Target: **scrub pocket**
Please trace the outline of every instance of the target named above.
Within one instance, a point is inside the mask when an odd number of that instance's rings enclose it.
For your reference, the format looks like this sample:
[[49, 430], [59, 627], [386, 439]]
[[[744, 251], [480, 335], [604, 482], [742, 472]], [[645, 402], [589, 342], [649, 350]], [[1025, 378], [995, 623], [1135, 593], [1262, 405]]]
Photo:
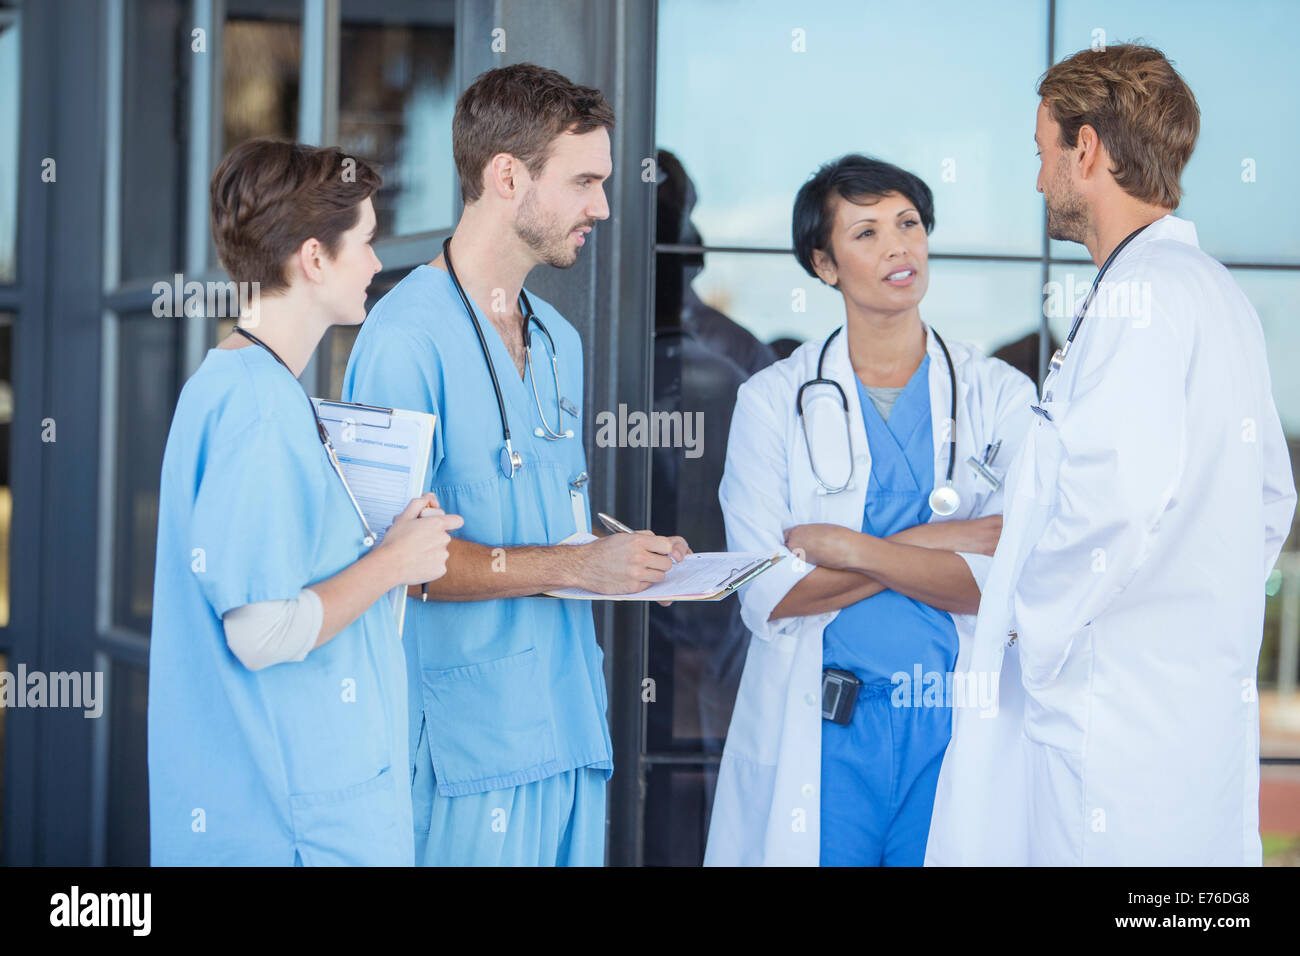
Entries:
[[396, 791], [397, 780], [388, 767], [376, 776], [364, 782], [340, 789], [289, 796], [297, 852], [306, 866], [412, 865], [412, 834], [401, 832]]
[[552, 720], [551, 692], [535, 647], [520, 653], [492, 661], [446, 669], [424, 669], [422, 675], [426, 722], [426, 738], [440, 793], [455, 795], [508, 786], [538, 778], [537, 769], [557, 760]]

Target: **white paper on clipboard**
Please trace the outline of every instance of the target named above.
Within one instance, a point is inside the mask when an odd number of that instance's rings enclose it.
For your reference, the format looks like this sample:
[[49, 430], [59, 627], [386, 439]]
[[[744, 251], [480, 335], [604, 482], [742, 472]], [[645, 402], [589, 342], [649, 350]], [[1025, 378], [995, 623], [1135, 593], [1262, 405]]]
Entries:
[[[370, 527], [380, 540], [410, 500], [424, 493], [436, 419], [433, 414], [312, 398], [317, 413], [328, 432], [347, 482]], [[389, 595], [400, 638], [404, 622], [406, 586], [392, 589]]]

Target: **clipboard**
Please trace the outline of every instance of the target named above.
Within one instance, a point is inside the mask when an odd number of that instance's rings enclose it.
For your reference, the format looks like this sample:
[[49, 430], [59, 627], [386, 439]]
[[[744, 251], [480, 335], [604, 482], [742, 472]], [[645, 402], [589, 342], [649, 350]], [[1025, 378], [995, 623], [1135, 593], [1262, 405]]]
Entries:
[[[312, 398], [312, 402], [335, 447], [339, 463], [352, 493], [378, 540], [382, 539], [396, 517], [412, 499], [424, 493], [437, 416], [427, 413], [370, 405]], [[406, 586], [398, 586], [388, 594], [400, 639], [403, 629], [406, 604]]]

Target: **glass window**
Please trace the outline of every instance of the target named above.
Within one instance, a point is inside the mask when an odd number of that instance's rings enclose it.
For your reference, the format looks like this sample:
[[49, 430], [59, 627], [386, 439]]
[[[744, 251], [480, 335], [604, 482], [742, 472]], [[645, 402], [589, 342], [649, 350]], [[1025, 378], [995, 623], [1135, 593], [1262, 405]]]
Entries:
[[1300, 271], [1231, 269], [1232, 276], [1249, 298], [1260, 319], [1267, 346], [1273, 394], [1284, 430], [1294, 441], [1300, 441], [1300, 376], [1296, 375], [1296, 363], [1300, 355], [1300, 325], [1297, 321], [1297, 304], [1300, 300]]
[[646, 832], [656, 834], [655, 840], [646, 840], [643, 863], [647, 866], [699, 866], [703, 859], [712, 809], [712, 797], [716, 787], [717, 764], [682, 765], [678, 764], [654, 764], [646, 771], [645, 804]]
[[15, 276], [15, 247], [17, 230], [20, 64], [19, 15], [12, 2], [0, 2], [0, 283], [13, 283]]
[[271, 136], [291, 141], [298, 139], [301, 48], [301, 3], [296, 0], [275, 0], [271, 2], [241, 0], [227, 4], [227, 18], [223, 34], [223, 126], [222, 155], [241, 142], [260, 136]]
[[[5, 784], [4, 774], [5, 760], [5, 718], [7, 708], [0, 706], [0, 841], [5, 829], [3, 823]], [[9, 673], [9, 658], [4, 652], [0, 651], [0, 673]], [[0, 853], [3, 853], [3, 843], [0, 842]]]
[[[186, 133], [190, 76], [197, 59], [208, 54], [190, 52], [192, 20], [188, 3], [176, 3], [171, 0], [132, 0], [125, 5], [124, 42], [123, 46], [120, 235], [120, 278], [125, 281], [176, 272], [182, 268], [184, 250]], [[174, 55], [158, 55], [165, 50]]]
[[409, 5], [362, 0], [345, 0], [342, 6], [340, 37], [338, 139], [343, 150], [379, 164], [385, 182], [374, 198], [380, 236], [430, 231], [451, 224], [456, 184], [451, 148], [451, 123], [456, 97], [453, 56], [453, 10], [450, 4]]
[[11, 493], [10, 452], [11, 430], [14, 414], [14, 395], [12, 371], [13, 322], [14, 315], [0, 312], [0, 627], [8, 626], [10, 619], [10, 549], [13, 507]]
[[149, 836], [147, 742], [147, 704], [148, 676], [146, 670], [114, 661], [105, 676], [105, 685], [111, 687], [108, 697], [109, 740], [105, 853], [107, 866], [147, 866], [149, 862]]
[[[707, 252], [704, 258], [706, 266], [694, 280], [693, 290], [703, 302], [725, 313], [766, 343], [787, 337], [801, 342], [822, 337], [844, 322], [843, 296], [807, 274], [791, 255]], [[930, 286], [920, 309], [925, 320], [952, 339], [970, 342], [988, 353], [1038, 330], [1042, 266], [1035, 262], [990, 262], [931, 258]]]
[[[1290, 0], [1258, 0], [1239, 16], [1225, 16], [1223, 6], [1213, 0], [1156, 0], [1138, 5], [1122, 0], [1057, 0], [1055, 52], [1058, 60], [1099, 40], [1110, 44], [1136, 39], [1163, 50], [1190, 86], [1201, 110], [1199, 141], [1182, 178], [1184, 197], [1177, 214], [1199, 224], [1201, 245], [1210, 254], [1227, 262], [1300, 263], [1300, 232], [1293, 225], [1300, 217], [1300, 192], [1294, 188], [1294, 158], [1300, 151], [1300, 128], [1292, 119], [1300, 110], [1300, 65], [1290, 40], [1300, 32], [1300, 5]], [[1082, 246], [1055, 242], [1052, 256], [1082, 256]]]
[[114, 555], [112, 595], [112, 620], [115, 625], [148, 636], [151, 620], [160, 478], [163, 453], [180, 385], [178, 381], [180, 326], [175, 320], [155, 318], [150, 311], [122, 316], [119, 322], [114, 455]]
[[659, 6], [656, 136], [659, 147], [675, 151], [695, 179], [700, 197], [694, 220], [707, 244], [782, 247], [790, 246], [790, 211], [796, 190], [819, 165], [846, 152], [865, 152], [912, 170], [931, 186], [938, 206], [933, 251], [1037, 255], [1041, 250], [1042, 201], [1034, 189], [1037, 166], [1032, 141], [1036, 104], [1033, 81], [1043, 70], [1047, 4], [1041, 0], [1014, 0], [993, 6], [946, 0], [928, 4], [924, 23], [901, 17], [899, 5], [881, 0], [835, 0], [792, 8], [788, 0], [731, 0], [702, 4], [688, 0], [662, 0]]

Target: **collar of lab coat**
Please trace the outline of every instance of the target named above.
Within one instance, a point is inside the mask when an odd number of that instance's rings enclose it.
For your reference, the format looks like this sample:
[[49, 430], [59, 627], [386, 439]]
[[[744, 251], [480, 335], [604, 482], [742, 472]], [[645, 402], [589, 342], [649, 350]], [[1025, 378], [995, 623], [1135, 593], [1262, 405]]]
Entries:
[[1135, 250], [1148, 242], [1164, 239], [1180, 242], [1199, 248], [1198, 236], [1194, 224], [1190, 221], [1168, 214], [1148, 225], [1126, 248], [1125, 253]]
[[[848, 329], [844, 328], [827, 350], [824, 368], [825, 376], [837, 382], [844, 391], [849, 410], [849, 423], [854, 459], [853, 485], [845, 493], [825, 496], [830, 499], [826, 504], [829, 519], [849, 527], [860, 528], [871, 464], [858, 388], [858, 380], [852, 368], [848, 350]], [[949, 419], [951, 395], [948, 365], [942, 348], [925, 322], [926, 352], [930, 359], [928, 379], [934, 454], [934, 481], [936, 488], [946, 480], [948, 457]], [[970, 449], [974, 443], [968, 414], [963, 413], [969, 386], [963, 375], [969, 352], [963, 345], [946, 341], [951, 355], [958, 388], [957, 436], [959, 457], [963, 449]], [[961, 507], [951, 518], [964, 517], [972, 496], [963, 490]], [[961, 489], [963, 475], [960, 468], [954, 467], [954, 483]], [[809, 354], [814, 365], [810, 376], [815, 374], [815, 362], [821, 346]]]

